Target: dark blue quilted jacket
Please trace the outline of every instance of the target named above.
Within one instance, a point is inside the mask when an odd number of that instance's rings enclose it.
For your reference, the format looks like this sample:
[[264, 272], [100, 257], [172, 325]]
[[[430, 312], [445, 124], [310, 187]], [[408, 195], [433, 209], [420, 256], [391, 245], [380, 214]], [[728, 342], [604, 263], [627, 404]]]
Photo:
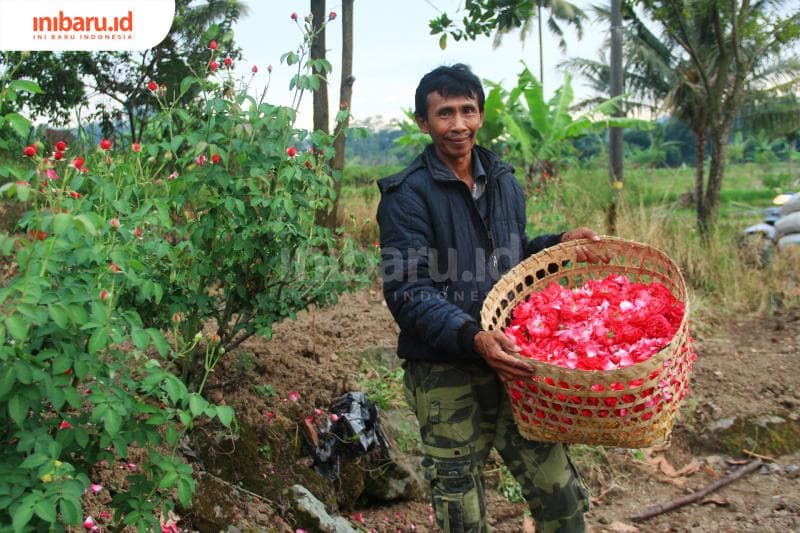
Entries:
[[558, 242], [561, 235], [545, 235], [532, 239], [527, 238], [524, 194], [510, 166], [489, 150], [476, 146], [473, 155], [477, 155], [487, 175], [487, 190], [489, 206], [488, 227], [481, 216], [467, 186], [437, 160], [433, 147], [429, 147], [401, 172], [378, 181], [381, 195], [377, 216], [380, 229], [384, 298], [400, 329], [397, 353], [401, 358], [434, 361], [474, 361], [479, 358], [469, 343], [459, 342], [463, 330], [476, 330], [482, 304], [488, 292], [501, 276], [526, 257]]

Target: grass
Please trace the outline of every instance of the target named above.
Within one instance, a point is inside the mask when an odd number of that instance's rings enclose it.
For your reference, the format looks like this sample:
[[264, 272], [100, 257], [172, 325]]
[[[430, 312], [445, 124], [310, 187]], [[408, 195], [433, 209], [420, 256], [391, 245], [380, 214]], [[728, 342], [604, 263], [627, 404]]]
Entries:
[[370, 366], [366, 363], [362, 363], [362, 370], [359, 375], [358, 382], [359, 386], [363, 389], [369, 399], [382, 410], [396, 409], [404, 406], [403, 395], [403, 369], [399, 367], [391, 370], [381, 366]]

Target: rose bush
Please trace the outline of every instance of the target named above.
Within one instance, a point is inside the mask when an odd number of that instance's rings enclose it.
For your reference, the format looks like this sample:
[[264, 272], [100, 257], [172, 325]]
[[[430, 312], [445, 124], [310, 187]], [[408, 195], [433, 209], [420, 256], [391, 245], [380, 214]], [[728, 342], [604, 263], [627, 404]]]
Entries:
[[[378, 263], [374, 251], [361, 252], [354, 243], [314, 224], [314, 212], [332, 202], [333, 182], [328, 168], [332, 139], [316, 132], [310, 139], [317, 151], [302, 150], [308, 134], [293, 127], [297, 111], [252, 98], [244, 86], [236, 88], [230, 70], [214, 71], [217, 48], [211, 44], [208, 63], [181, 83], [179, 94], [197, 90], [197, 105], [188, 110], [166, 100], [166, 91], [153, 80], [146, 83], [160, 107], [140, 142], [105, 138], [97, 146], [47, 146], [36, 140], [19, 153], [28, 168], [2, 168], [10, 177], [0, 190], [9, 201], [24, 202], [28, 208], [13, 233], [0, 235], [0, 247], [10, 272], [0, 288], [0, 431], [5, 445], [0, 450], [0, 527], [21, 531], [33, 524], [82, 524], [81, 499], [92, 483], [92, 467], [100, 461], [125, 461], [130, 446], [144, 448], [147, 459], [129, 470], [124, 484], [112, 488], [115, 523], [151, 531], [173, 506], [172, 490], [187, 507], [194, 487], [191, 468], [175, 454], [179, 437], [200, 417], [216, 418], [226, 427], [234, 423], [232, 409], [205, 401], [201, 393], [208, 377], [222, 356], [252, 334], [270, 335], [272, 324], [310, 305], [331, 303], [339, 293], [369, 279], [366, 270]], [[13, 102], [16, 91], [39, 89], [33, 83], [14, 80], [11, 68], [0, 83], [0, 98]], [[16, 111], [0, 118], [0, 128], [9, 123], [24, 139], [31, 125]], [[314, 86], [308, 79], [298, 86]]]

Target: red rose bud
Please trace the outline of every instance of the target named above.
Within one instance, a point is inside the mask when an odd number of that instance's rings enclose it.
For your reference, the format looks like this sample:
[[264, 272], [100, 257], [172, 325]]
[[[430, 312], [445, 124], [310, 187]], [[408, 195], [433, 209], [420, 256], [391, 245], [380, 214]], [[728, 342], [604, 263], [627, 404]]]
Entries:
[[258, 72], [258, 67], [255, 65], [253, 65], [252, 69], [251, 67], [251, 71], [254, 75], [255, 74]]
[[211, 61], [209, 64], [209, 70], [213, 72], [217, 70], [219, 66], [217, 62], [215, 61]]
[[291, 20], [296, 21], [298, 20], [298, 14], [296, 12], [292, 12], [291, 15]]
[[287, 155], [290, 157], [295, 157], [297, 152], [296, 148], [294, 147], [288, 147], [286, 150]]
[[150, 81], [147, 86], [150, 91], [152, 92], [156, 92], [159, 88], [158, 84], [156, 82], [152, 81]]
[[118, 218], [113, 218], [110, 220], [110, 224], [113, 229], [119, 229], [121, 225], [121, 224]]
[[61, 151], [55, 151], [53, 155], [53, 159], [57, 160], [61, 160], [63, 157], [63, 152]]
[[61, 152], [65, 151], [67, 147], [67, 143], [63, 141], [58, 141], [55, 146], [56, 151], [60, 151]]
[[100, 294], [100, 297], [101, 301], [105, 301], [108, 298], [109, 294], [106, 290], [102, 290]]
[[72, 428], [72, 426], [70, 422], [66, 421], [61, 421], [59, 425], [59, 430], [63, 430]]
[[109, 266], [109, 270], [114, 273], [120, 273], [121, 271], [121, 269], [112, 261]]
[[219, 164], [221, 161], [221, 157], [217, 154], [213, 154], [211, 157], [211, 163], [214, 164]]
[[195, 160], [195, 161], [198, 166], [204, 166], [207, 161], [207, 157], [203, 154], [200, 154]]
[[306, 168], [308, 169], [312, 169], [312, 163], [310, 161], [306, 161], [305, 164]]
[[79, 170], [81, 170], [84, 164], [85, 160], [82, 156], [77, 156], [71, 163], [71, 165], [75, 168]]
[[131, 147], [133, 152], [139, 153], [142, 149], [141, 144], [137, 143], [132, 143]]
[[373, 243], [373, 247], [378, 248], [380, 247], [380, 242], [378, 241], [374, 241]]
[[230, 68], [232, 65], [233, 60], [229, 57], [226, 57], [223, 61], [224, 66], [228, 68]]
[[181, 315], [178, 313], [174, 313], [172, 317], [172, 319], [173, 323], [177, 324], [181, 322], [182, 320]]
[[216, 40], [211, 40], [209, 44], [209, 49], [212, 50], [217, 50], [218, 48], [218, 44]]
[[329, 418], [332, 423], [336, 423], [337, 422], [339, 418], [337, 414], [333, 413], [332, 413]]
[[70, 191], [70, 196], [75, 199], [80, 199], [81, 197], [80, 193], [79, 193], [75, 191]]
[[31, 144], [32, 145], [29, 145], [23, 149], [23, 154], [28, 157], [32, 157], [36, 155], [37, 151], [37, 149], [35, 145]]
[[140, 227], [136, 227], [134, 233], [136, 238], [142, 239], [143, 233]]
[[337, 16], [336, 12], [332, 11], [329, 14], [328, 19], [331, 21], [335, 20]]
[[104, 138], [99, 142], [99, 147], [104, 150], [108, 150], [112, 147], [112, 142], [109, 140], [105, 138]]

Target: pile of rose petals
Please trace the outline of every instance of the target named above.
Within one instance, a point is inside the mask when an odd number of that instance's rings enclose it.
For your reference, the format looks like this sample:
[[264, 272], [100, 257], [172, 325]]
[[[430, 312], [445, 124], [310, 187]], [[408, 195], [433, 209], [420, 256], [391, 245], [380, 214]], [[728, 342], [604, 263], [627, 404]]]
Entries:
[[579, 287], [569, 289], [553, 283], [541, 291], [532, 294], [514, 309], [511, 323], [504, 331], [520, 348], [521, 356], [571, 369], [608, 371], [627, 367], [647, 360], [668, 345], [679, 328], [684, 314], [684, 305], [661, 283], [633, 283], [626, 276], [614, 274], [600, 280], [590, 280]]

